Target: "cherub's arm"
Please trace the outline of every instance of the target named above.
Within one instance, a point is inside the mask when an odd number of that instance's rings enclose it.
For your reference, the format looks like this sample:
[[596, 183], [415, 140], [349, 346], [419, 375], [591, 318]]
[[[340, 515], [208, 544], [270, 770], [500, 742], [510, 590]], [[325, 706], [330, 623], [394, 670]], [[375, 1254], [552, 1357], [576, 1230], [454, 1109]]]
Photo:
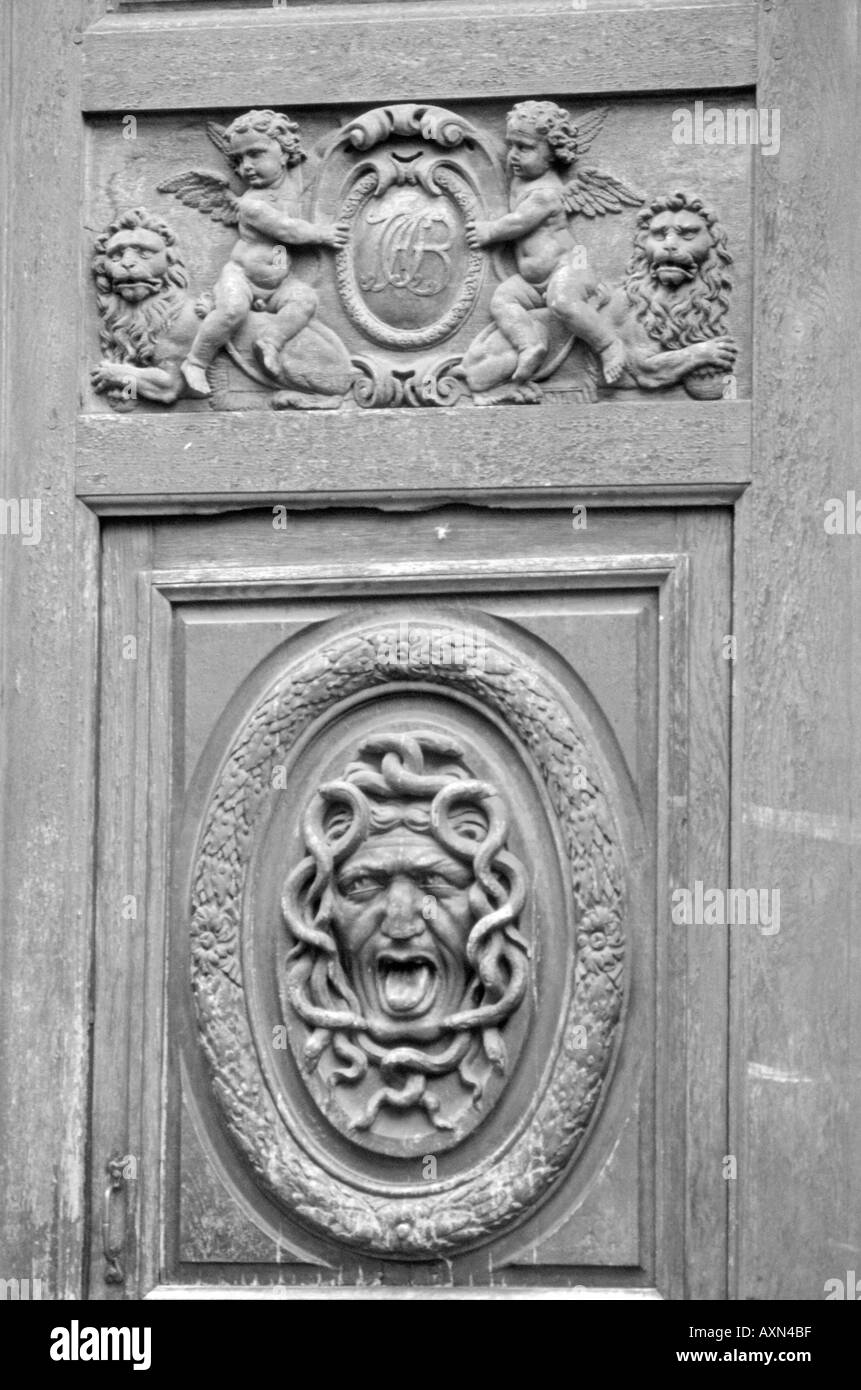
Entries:
[[560, 193], [545, 187], [528, 194], [515, 210], [495, 220], [486, 222], [471, 220], [467, 226], [467, 238], [470, 244], [478, 247], [501, 241], [518, 241], [539, 227], [563, 206]]
[[322, 225], [309, 222], [300, 218], [288, 216], [263, 200], [244, 198], [241, 203], [241, 219], [259, 233], [274, 241], [287, 245], [324, 245], [338, 247], [344, 244], [346, 234], [339, 224]]

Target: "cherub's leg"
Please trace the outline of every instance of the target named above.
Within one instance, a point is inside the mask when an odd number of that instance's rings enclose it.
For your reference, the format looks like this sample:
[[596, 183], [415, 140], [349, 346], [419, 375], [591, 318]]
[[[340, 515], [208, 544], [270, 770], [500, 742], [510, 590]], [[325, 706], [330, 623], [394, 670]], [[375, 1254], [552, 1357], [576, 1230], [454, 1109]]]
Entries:
[[547, 350], [547, 341], [529, 312], [543, 306], [542, 294], [517, 274], [502, 283], [495, 292], [491, 301], [490, 312], [498, 327], [517, 352], [517, 364], [511, 380], [518, 383], [529, 381], [542, 362]]
[[577, 338], [588, 346], [600, 357], [605, 380], [610, 384], [617, 380], [625, 366], [625, 347], [597, 310], [607, 301], [606, 292], [590, 271], [575, 263], [573, 258], [565, 258], [551, 276], [547, 287], [546, 300], [548, 308]]
[[316, 313], [318, 301], [317, 293], [306, 283], [290, 277], [275, 293], [270, 300], [268, 307], [271, 317], [255, 342], [254, 349], [268, 371], [277, 378], [280, 370], [279, 355], [285, 344], [307, 326]]
[[214, 289], [215, 306], [201, 324], [188, 355], [182, 365], [182, 372], [191, 394], [203, 397], [209, 396], [211, 392], [206, 376], [206, 370], [211, 364], [220, 348], [228, 342], [249, 312], [253, 299], [253, 289], [241, 268], [230, 261], [224, 268]]

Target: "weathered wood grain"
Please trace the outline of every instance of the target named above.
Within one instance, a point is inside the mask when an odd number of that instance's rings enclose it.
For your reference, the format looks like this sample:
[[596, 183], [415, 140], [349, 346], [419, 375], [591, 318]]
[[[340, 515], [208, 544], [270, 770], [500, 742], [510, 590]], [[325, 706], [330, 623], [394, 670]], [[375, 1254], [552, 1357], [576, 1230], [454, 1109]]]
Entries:
[[[318, 415], [261, 413], [128, 417], [90, 416], [78, 421], [78, 493], [94, 509], [116, 513], [217, 508], [301, 500], [317, 503], [364, 500], [373, 505], [411, 505], [442, 496], [489, 500], [527, 493], [541, 506], [554, 491], [566, 495], [573, 489], [639, 494], [644, 503], [654, 505], [672, 488], [724, 502], [738, 495], [750, 477], [750, 405], [746, 402], [691, 403], [669, 402], [656, 406], [637, 404], [482, 409]], [[403, 460], [401, 479], [393, 486], [392, 458]]]
[[404, 2], [394, 12], [387, 6], [328, 6], [324, 14], [278, 6], [257, 11], [155, 13], [110, 17], [84, 35], [84, 109], [90, 112], [429, 100], [568, 91], [588, 94], [746, 87], [755, 81], [755, 4], [748, 2], [667, 9], [591, 11], [521, 0], [477, 10]]
[[758, 163], [755, 215], [758, 300], [754, 486], [742, 502], [736, 554], [740, 649], [736, 671], [743, 722], [736, 739], [737, 822], [733, 876], [744, 886], [781, 891], [781, 931], [769, 937], [738, 927], [734, 949], [733, 1138], [740, 1159], [733, 1289], [739, 1298], [823, 1299], [825, 1282], [861, 1265], [861, 1088], [858, 1083], [858, 1027], [861, 969], [859, 946], [859, 734], [861, 537], [826, 535], [824, 502], [858, 486], [860, 358], [858, 340], [861, 206], [859, 202], [859, 15], [854, 0], [786, 0], [762, 7], [758, 103], [782, 112], [781, 154]]
[[[138, 571], [147, 567], [152, 546], [148, 526], [121, 531], [104, 550], [102, 573], [101, 689], [99, 731], [100, 770], [96, 876], [98, 886], [96, 908], [92, 1147], [92, 1228], [96, 1236], [90, 1270], [89, 1299], [118, 1299], [136, 1282], [133, 1261], [144, 1254], [137, 1248], [135, 1198], [153, 1180], [144, 1144], [153, 1137], [142, 1129], [139, 1074], [143, 1045], [159, 1054], [159, 1029], [149, 1030], [159, 1011], [150, 1009], [144, 1021], [144, 964], [148, 922], [152, 924], [147, 874], [148, 798], [150, 792], [149, 677], [152, 640], [149, 591], [139, 592]], [[123, 1260], [128, 1286], [105, 1283], [105, 1261], [98, 1244], [105, 1184], [105, 1162], [113, 1154], [133, 1158], [138, 1176], [114, 1201], [125, 1208], [127, 1242]], [[124, 777], [116, 777], [117, 759], [124, 759]]]
[[[677, 845], [676, 873], [694, 874], [721, 857], [721, 808], [725, 803], [726, 698], [715, 698], [716, 681], [727, 681], [724, 666], [714, 667], [715, 634], [726, 625], [728, 519], [712, 511], [686, 521], [663, 512], [596, 512], [586, 533], [575, 533], [558, 512], [483, 514], [465, 506], [446, 510], [451, 532], [441, 548], [431, 517], [297, 514], [287, 540], [263, 513], [155, 526], [149, 551], [145, 527], [110, 526], [106, 565], [109, 622], [104, 661], [111, 715], [104, 744], [103, 867], [115, 885], [122, 882], [133, 838], [140, 856], [149, 825], [165, 823], [163, 756], [154, 752], [148, 770], [141, 740], [155, 746], [169, 719], [161, 697], [155, 700], [147, 726], [141, 695], [119, 690], [118, 662], [107, 663], [120, 631], [145, 623], [136, 617], [134, 569], [142, 566], [141, 589], [152, 583], [171, 604], [203, 603], [213, 632], [214, 604], [222, 601], [233, 634], [243, 604], [251, 620], [255, 601], [337, 594], [347, 605], [363, 598], [376, 605], [383, 594], [475, 594], [474, 602], [486, 604], [488, 585], [498, 594], [489, 608], [515, 614], [526, 590], [651, 586], [680, 570], [663, 617], [661, 697], [656, 691], [654, 623], [635, 704], [651, 728], [661, 703], [661, 741], [669, 740], [667, 780], [656, 788], [652, 769], [641, 790], [652, 810], [676, 829], [659, 838], [658, 855]], [[642, 1100], [651, 1107], [653, 1068], [672, 1063], [664, 1076], [658, 1168], [654, 1180], [672, 1220], [673, 1247], [658, 1272], [658, 1286], [666, 1297], [684, 1292], [684, 1206], [677, 1197], [694, 1180], [714, 1130], [722, 1132], [722, 1099], [713, 1080], [724, 1073], [726, 991], [714, 990], [713, 958], [694, 957], [669, 945], [660, 958], [661, 1027], [669, 1047], [644, 1047], [650, 1062]], [[574, 1277], [579, 1282], [651, 1281], [652, 1243], [648, 1227], [643, 1234], [644, 1269], [602, 1269], [604, 1258], [587, 1259], [588, 1269], [538, 1264], [505, 1271], [494, 1257], [494, 1278], [548, 1287]], [[697, 1296], [719, 1295], [724, 1272], [720, 1197], [698, 1189], [698, 1207], [688, 1224], [712, 1243], [701, 1263], [694, 1259]], [[636, 937], [638, 1014], [650, 1034], [654, 993], [643, 931]], [[150, 1230], [141, 1289], [153, 1289], [158, 1272], [153, 1253], [158, 1194], [151, 1190], [141, 1212], [141, 1230]], [[650, 1119], [643, 1117], [643, 1196], [650, 1204], [653, 1143]], [[155, 982], [145, 1011], [151, 1023], [146, 1071], [158, 1070]], [[153, 659], [162, 669], [151, 689], [167, 691], [168, 642], [164, 636], [153, 648]], [[677, 534], [692, 559], [641, 550]], [[692, 967], [690, 1003], [702, 1013], [689, 1032], [684, 1025], [684, 975]], [[162, 809], [142, 817], [134, 808], [147, 781]], [[654, 860], [653, 831], [635, 852], [638, 862]], [[645, 1051], [639, 1030], [627, 1043], [639, 1069]], [[684, 729], [689, 717], [703, 745], [692, 751]], [[613, 1090], [606, 1118], [617, 1117], [623, 1091]], [[106, 956], [101, 978], [128, 968]], [[279, 1280], [306, 1279], [306, 1273], [283, 1266]], [[158, 974], [159, 945], [153, 942], [149, 969]], [[156, 843], [149, 851], [150, 873], [159, 873]], [[695, 579], [689, 632], [686, 591]], [[152, 937], [158, 938], [160, 913], [152, 909]], [[703, 1124], [702, 1097], [716, 1104]], [[688, 700], [689, 647], [695, 674]], [[228, 1271], [211, 1270], [205, 1278], [230, 1278]], [[217, 708], [233, 686], [234, 676], [212, 707]], [[524, 1227], [507, 1244], [514, 1245], [530, 1234]], [[651, 734], [651, 761], [655, 759], [657, 735]], [[111, 926], [109, 893], [104, 927]], [[643, 895], [654, 901], [654, 884]]]
[[58, 0], [54, 3], [2, 6], [3, 178], [3, 372], [0, 380], [4, 498], [41, 504], [41, 538], [30, 546], [14, 533], [0, 537], [3, 570], [2, 785], [0, 981], [0, 1244], [3, 1277], [42, 1279], [42, 1298], [80, 1297], [84, 1262], [89, 976], [90, 971], [98, 527], [94, 516], [74, 498], [73, 446], [78, 376], [69, 344], [78, 318], [78, 247], [81, 134], [76, 33], [103, 8], [86, 0]]
[[[726, 1298], [726, 1212], [728, 1180], [724, 1169], [727, 1127], [728, 994], [729, 928], [724, 925], [675, 925], [670, 918], [671, 898], [665, 902], [663, 924], [669, 935], [669, 951], [680, 950], [686, 962], [685, 1056], [686, 1060], [685, 1245], [684, 1298], [697, 1300]], [[689, 584], [689, 625], [697, 647], [690, 664], [687, 736], [689, 773], [685, 797], [687, 850], [685, 882], [676, 884], [693, 892], [696, 881], [715, 888], [729, 888], [729, 800], [731, 664], [724, 655], [723, 640], [731, 625], [731, 516], [713, 511], [704, 516], [689, 512], [680, 514], [678, 548], [691, 552]]]

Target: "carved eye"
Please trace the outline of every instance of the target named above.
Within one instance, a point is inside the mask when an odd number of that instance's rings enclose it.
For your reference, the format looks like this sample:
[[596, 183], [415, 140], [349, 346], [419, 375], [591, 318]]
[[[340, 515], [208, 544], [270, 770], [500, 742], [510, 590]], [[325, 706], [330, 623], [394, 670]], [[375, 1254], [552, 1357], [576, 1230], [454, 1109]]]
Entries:
[[430, 872], [421, 874], [418, 881], [422, 889], [429, 893], [437, 893], [455, 886], [450, 879], [440, 873], [434, 873]]
[[350, 899], [360, 900], [371, 896], [381, 888], [378, 880], [367, 872], [346, 877], [338, 881], [338, 890], [341, 895]]

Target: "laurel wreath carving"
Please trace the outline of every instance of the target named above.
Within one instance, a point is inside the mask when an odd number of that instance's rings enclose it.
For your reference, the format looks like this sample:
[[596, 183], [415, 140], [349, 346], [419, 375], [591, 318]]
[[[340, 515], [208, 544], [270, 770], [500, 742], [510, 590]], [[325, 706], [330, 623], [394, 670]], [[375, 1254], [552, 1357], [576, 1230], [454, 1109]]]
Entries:
[[[311, 655], [287, 668], [253, 708], [224, 761], [203, 819], [193, 874], [190, 929], [192, 987], [200, 1042], [209, 1065], [213, 1089], [228, 1128], [263, 1189], [304, 1224], [336, 1242], [380, 1256], [435, 1258], [488, 1239], [530, 1211], [577, 1152], [606, 1086], [619, 1030], [623, 1002], [625, 887], [618, 834], [590, 752], [569, 711], [561, 687], [493, 632], [483, 632], [479, 656], [446, 666], [422, 658], [443, 630], [456, 641], [458, 629], [437, 619], [410, 622], [420, 640], [417, 658], [393, 668], [390, 653], [391, 624], [383, 621], [323, 642]], [[423, 1184], [420, 1191], [369, 1184], [359, 1177], [335, 1176], [310, 1154], [284, 1120], [260, 1069], [246, 1005], [240, 946], [245, 889], [251, 853], [272, 806], [272, 772], [310, 723], [353, 695], [398, 680], [434, 684], [467, 694], [499, 715], [540, 772], [563, 834], [575, 911], [575, 922], [557, 925], [569, 934], [574, 982], [547, 1083], [527, 1121], [506, 1150], [445, 1182]]]

